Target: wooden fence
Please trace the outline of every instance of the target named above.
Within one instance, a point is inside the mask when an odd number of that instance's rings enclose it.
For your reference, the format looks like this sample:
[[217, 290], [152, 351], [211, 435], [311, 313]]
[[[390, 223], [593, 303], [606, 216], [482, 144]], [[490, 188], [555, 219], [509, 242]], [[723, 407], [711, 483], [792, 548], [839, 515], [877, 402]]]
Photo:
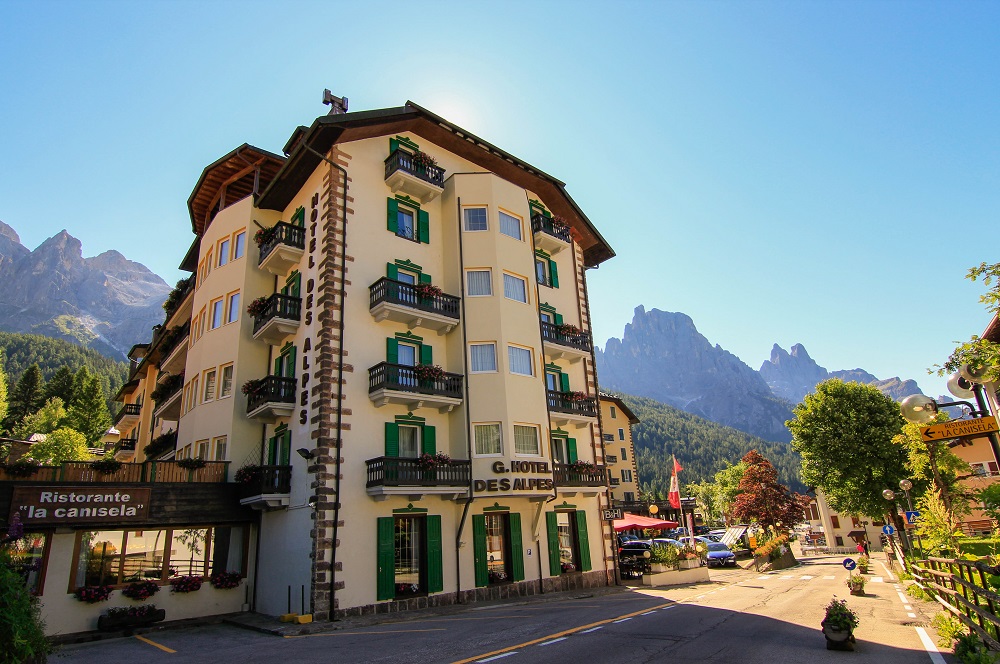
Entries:
[[930, 557], [910, 564], [909, 570], [919, 586], [933, 595], [935, 599], [980, 637], [987, 646], [994, 650], [1000, 650], [1000, 617], [996, 614], [1000, 604], [1000, 594], [989, 588], [986, 578], [985, 563], [965, 560]]
[[176, 461], [149, 461], [141, 463], [125, 463], [115, 472], [102, 472], [93, 468], [90, 462], [65, 462], [57, 466], [40, 466], [29, 475], [10, 476], [0, 467], [0, 481], [62, 482], [71, 483], [156, 483], [160, 482], [207, 483], [226, 482], [228, 478], [228, 470], [229, 462], [205, 462], [204, 467], [192, 469], [185, 468]]

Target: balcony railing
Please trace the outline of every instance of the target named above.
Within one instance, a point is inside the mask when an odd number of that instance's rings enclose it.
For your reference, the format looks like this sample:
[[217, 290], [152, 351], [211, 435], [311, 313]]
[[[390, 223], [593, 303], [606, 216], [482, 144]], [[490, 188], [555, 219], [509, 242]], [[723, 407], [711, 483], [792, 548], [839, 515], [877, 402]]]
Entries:
[[270, 465], [259, 467], [251, 476], [250, 480], [240, 484], [239, 495], [240, 499], [245, 499], [260, 495], [283, 494], [290, 494], [292, 466], [283, 465]]
[[267, 300], [264, 310], [255, 316], [254, 321], [253, 334], [257, 334], [270, 320], [277, 318], [289, 320], [300, 321], [302, 298], [277, 293], [273, 293]]
[[546, 341], [564, 346], [568, 346], [585, 352], [590, 353], [592, 349], [592, 344], [589, 333], [585, 331], [577, 333], [565, 333], [559, 331], [559, 326], [552, 323], [542, 321], [541, 325], [543, 341]]
[[532, 229], [533, 233], [543, 232], [567, 243], [572, 243], [572, 237], [569, 231], [569, 227], [541, 214], [534, 214], [532, 217]]
[[432, 468], [421, 468], [416, 458], [378, 457], [367, 461], [367, 487], [386, 486], [468, 486], [471, 478], [471, 463], [467, 460], [452, 460], [446, 465], [438, 465]]
[[578, 393], [570, 392], [564, 392], [547, 390], [548, 407], [550, 411], [575, 415], [591, 418], [597, 418], [596, 400], [591, 397], [585, 397], [581, 399], [573, 397]]
[[382, 362], [369, 369], [369, 394], [378, 390], [390, 390], [422, 394], [437, 395], [458, 399], [462, 398], [463, 375], [459, 374], [445, 373], [441, 379], [419, 379], [413, 366], [393, 364]]
[[253, 391], [248, 394], [247, 407], [247, 412], [251, 413], [260, 407], [271, 402], [294, 404], [296, 395], [297, 380], [293, 378], [267, 375]]
[[620, 484], [620, 480], [616, 478], [610, 478], [610, 485], [613, 486], [619, 486]]
[[606, 470], [604, 466], [597, 466], [592, 470], [586, 469], [582, 469], [573, 464], [554, 464], [553, 473], [553, 481], [558, 486], [600, 487], [607, 485]]
[[444, 169], [437, 166], [426, 166], [418, 165], [414, 160], [414, 155], [405, 151], [397, 149], [385, 160], [385, 178], [387, 179], [398, 170], [402, 171], [440, 188], [444, 188]]
[[151, 461], [142, 463], [124, 463], [116, 472], [107, 473], [93, 469], [90, 462], [65, 462], [57, 466], [41, 466], [29, 476], [8, 476], [4, 470], [0, 468], [0, 481], [62, 482], [121, 483], [125, 482], [146, 483], [178, 482], [183, 483], [219, 483], [227, 481], [229, 462], [205, 462], [204, 467], [193, 469], [182, 468], [177, 461]]
[[606, 462], [611, 464], [616, 463], [617, 463], [618, 460], [616, 455], [606, 455], [605, 458]]
[[124, 418], [130, 418], [139, 417], [141, 413], [141, 404], [136, 403], [134, 404], [125, 404], [118, 412], [114, 421], [116, 423], [120, 421]]
[[418, 296], [416, 286], [384, 277], [380, 279], [370, 286], [370, 309], [383, 302], [400, 305], [444, 316], [458, 320], [460, 316], [460, 298], [445, 294], [423, 297]]
[[120, 438], [115, 449], [120, 452], [123, 451], [135, 451], [137, 443], [137, 438]]
[[265, 260], [276, 247], [280, 245], [285, 245], [304, 250], [305, 246], [305, 228], [300, 226], [290, 224], [286, 222], [279, 222], [273, 226], [273, 236], [266, 242], [260, 245], [258, 265], [262, 264]]

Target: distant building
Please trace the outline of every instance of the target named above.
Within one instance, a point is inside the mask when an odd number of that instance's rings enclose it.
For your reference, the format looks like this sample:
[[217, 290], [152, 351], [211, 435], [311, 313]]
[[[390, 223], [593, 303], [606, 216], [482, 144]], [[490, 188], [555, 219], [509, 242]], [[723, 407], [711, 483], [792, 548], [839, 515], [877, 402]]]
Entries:
[[605, 460], [608, 470], [612, 501], [616, 503], [624, 503], [633, 504], [638, 500], [639, 482], [635, 458], [631, 427], [640, 421], [620, 398], [602, 392], [599, 397], [600, 403], [602, 432], [605, 454]]
[[886, 523], [866, 517], [859, 517], [840, 514], [829, 505], [822, 490], [816, 488], [806, 510], [805, 519], [808, 529], [803, 533], [804, 537], [803, 545], [849, 548], [853, 549], [867, 538], [871, 550], [881, 550], [880, 540], [881, 529]]

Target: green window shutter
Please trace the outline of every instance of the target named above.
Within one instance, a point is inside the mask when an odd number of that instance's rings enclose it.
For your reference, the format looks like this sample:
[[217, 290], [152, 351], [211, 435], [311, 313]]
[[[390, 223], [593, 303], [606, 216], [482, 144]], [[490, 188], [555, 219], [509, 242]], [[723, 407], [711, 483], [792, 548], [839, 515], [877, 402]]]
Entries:
[[274, 368], [273, 375], [278, 376], [282, 376], [283, 366], [283, 357], [279, 355], [274, 361]]
[[397, 234], [399, 228], [398, 215], [398, 201], [393, 198], [389, 198], [387, 208], [387, 230]]
[[550, 572], [550, 576], [559, 576], [561, 573], [561, 564], [559, 546], [558, 526], [557, 513], [553, 512], [546, 512], [546, 518], [547, 530], [548, 552]]
[[442, 528], [440, 515], [428, 515], [426, 519], [427, 535], [427, 587], [428, 593], [443, 592], [443, 566], [442, 543]]
[[385, 457], [399, 457], [399, 438], [398, 425], [393, 422], [385, 422]]
[[512, 580], [516, 582], [524, 580], [525, 576], [523, 556], [522, 531], [521, 526], [521, 514], [512, 512], [509, 516], [509, 521], [511, 536], [511, 568]]
[[431, 284], [432, 280], [431, 275], [422, 273], [419, 273], [419, 283]]
[[426, 365], [433, 365], [433, 352], [431, 346], [426, 344], [420, 344], [420, 363]]
[[394, 517], [378, 517], [377, 522], [377, 600], [395, 599], [395, 562], [394, 539]]
[[577, 526], [577, 532], [580, 557], [581, 571], [591, 571], [591, 564], [589, 541], [587, 528], [586, 511], [575, 511]]
[[398, 364], [398, 341], [394, 338], [387, 338], [386, 343], [386, 362], [390, 364]]
[[394, 152], [398, 149], [399, 145], [399, 141], [398, 140], [394, 138], [390, 138], [390, 154]]
[[277, 465], [277, 437], [270, 437], [268, 441], [267, 465]]
[[431, 455], [436, 454], [436, 430], [434, 426], [422, 426], [422, 439], [421, 443], [422, 447], [422, 452]]
[[554, 314], [554, 320], [556, 325], [562, 325], [563, 323], [563, 317], [562, 315], [557, 313], [558, 314]]
[[562, 392], [569, 392], [570, 390], [569, 378], [568, 374], [560, 373], [560, 388]]
[[301, 273], [296, 273], [293, 277], [286, 282], [286, 285], [282, 292], [287, 295], [295, 297], [299, 297], [301, 288]]
[[395, 263], [387, 263], [386, 276], [390, 279], [394, 280], [398, 280], [398, 269]]
[[296, 372], [296, 347], [293, 346], [285, 356], [285, 372], [283, 375], [287, 377], [294, 377]]
[[278, 464], [286, 466], [290, 465], [291, 431], [285, 431], [280, 437]]
[[423, 210], [418, 210], [418, 237], [420, 243], [429, 243], [429, 216], [427, 212]]
[[553, 260], [548, 260], [549, 264], [550, 276], [551, 287], [555, 288], [559, 288], [558, 270], [556, 262]]
[[291, 217], [292, 224], [300, 227], [304, 227], [305, 223], [305, 208], [300, 206]]
[[473, 529], [475, 578], [475, 587], [484, 587], [488, 585], [488, 570], [486, 554], [486, 536], [485, 515], [473, 515], [472, 519]]
[[567, 453], [568, 459], [570, 464], [574, 463], [578, 460], [577, 447], [577, 442], [575, 438], [567, 438]]

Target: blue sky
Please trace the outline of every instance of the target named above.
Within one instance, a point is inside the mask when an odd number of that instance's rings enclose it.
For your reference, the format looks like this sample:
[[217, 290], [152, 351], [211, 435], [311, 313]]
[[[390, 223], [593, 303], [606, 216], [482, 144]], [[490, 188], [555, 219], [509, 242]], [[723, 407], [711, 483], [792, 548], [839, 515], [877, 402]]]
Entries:
[[571, 193], [619, 254], [589, 276], [597, 342], [620, 335], [635, 306], [685, 312], [706, 336], [757, 369], [775, 344], [801, 343], [828, 369], [863, 367], [878, 376], [915, 378], [926, 393], [943, 393], [943, 381], [925, 374], [961, 340], [984, 330], [989, 318], [977, 300], [983, 286], [963, 279], [969, 266], [998, 260], [992, 233], [1000, 202], [998, 4], [956, 2], [621, 2], [395, 3], [281, 2], [6, 2], [0, 29], [0, 215], [31, 248], [64, 227], [82, 240], [86, 256], [115, 248], [172, 281], [191, 237], [185, 201], [204, 166], [245, 141], [278, 153], [293, 129], [326, 112], [319, 100], [324, 86], [349, 97], [352, 110], [398, 106], [410, 98], [565, 181]]

